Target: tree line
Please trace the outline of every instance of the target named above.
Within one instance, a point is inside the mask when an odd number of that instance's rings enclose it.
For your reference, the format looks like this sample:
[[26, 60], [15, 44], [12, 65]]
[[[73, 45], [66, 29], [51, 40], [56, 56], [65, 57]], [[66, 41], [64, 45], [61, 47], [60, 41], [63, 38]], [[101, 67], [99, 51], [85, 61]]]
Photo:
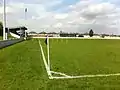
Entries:
[[[62, 37], [67, 37], [65, 36], [72, 37], [76, 37], [77, 33], [60, 33], [61, 38]], [[4, 35], [3, 34], [3, 25], [1, 21], [0, 23], [0, 36]], [[94, 34], [93, 30], [91, 29], [89, 32], [89, 36], [92, 37]], [[42, 31], [42, 33], [43, 33], [43, 32]], [[45, 33], [45, 32], [44, 31], [44, 33]]]
[[91, 38], [94, 34], [94, 32], [91, 28], [88, 33], [84, 34], [74, 33], [66, 33], [61, 31], [58, 33], [52, 32], [48, 33], [44, 31], [39, 33], [38, 33], [34, 31], [29, 32], [29, 34], [60, 34], [60, 37], [76, 37], [78, 34], [78, 37], [84, 37], [84, 35], [89, 35]]

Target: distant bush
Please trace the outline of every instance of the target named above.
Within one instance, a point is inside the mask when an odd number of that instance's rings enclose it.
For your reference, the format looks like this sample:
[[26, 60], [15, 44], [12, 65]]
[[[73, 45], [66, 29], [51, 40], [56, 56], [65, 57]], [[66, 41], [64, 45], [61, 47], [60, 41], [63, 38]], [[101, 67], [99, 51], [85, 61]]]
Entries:
[[79, 35], [78, 37], [85, 37], [83, 35]]
[[106, 36], [104, 34], [100, 36], [103, 38]]
[[66, 33], [62, 33], [61, 32], [60, 37], [76, 37], [76, 34], [70, 34]]

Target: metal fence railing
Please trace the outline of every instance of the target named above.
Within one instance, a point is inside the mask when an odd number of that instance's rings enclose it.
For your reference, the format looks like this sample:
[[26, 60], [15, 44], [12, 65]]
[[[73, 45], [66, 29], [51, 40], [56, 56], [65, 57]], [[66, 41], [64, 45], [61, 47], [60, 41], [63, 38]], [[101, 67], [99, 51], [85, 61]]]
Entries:
[[25, 39], [22, 38], [20, 39], [7, 40], [0, 41], [0, 49], [11, 45], [15, 44], [19, 42], [21, 42]]

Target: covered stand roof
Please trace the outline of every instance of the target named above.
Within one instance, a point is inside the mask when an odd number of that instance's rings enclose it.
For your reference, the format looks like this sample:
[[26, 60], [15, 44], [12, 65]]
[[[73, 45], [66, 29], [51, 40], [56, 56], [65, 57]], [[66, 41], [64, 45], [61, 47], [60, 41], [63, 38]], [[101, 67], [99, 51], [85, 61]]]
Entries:
[[28, 29], [24, 26], [20, 27], [18, 27], [8, 28], [10, 27], [6, 28], [10, 30], [11, 31], [15, 31], [23, 29], [21, 30], [26, 30]]

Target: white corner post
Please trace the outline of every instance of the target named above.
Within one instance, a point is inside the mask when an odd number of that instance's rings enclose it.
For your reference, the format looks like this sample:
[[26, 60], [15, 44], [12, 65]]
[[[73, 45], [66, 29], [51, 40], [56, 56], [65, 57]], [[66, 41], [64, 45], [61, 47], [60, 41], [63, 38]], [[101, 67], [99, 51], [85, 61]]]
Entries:
[[49, 40], [49, 36], [47, 36], [48, 40], [47, 38], [47, 44], [48, 56], [48, 67], [50, 71], [50, 55], [49, 57], [50, 53], [50, 49], [49, 45], [50, 47]]
[[6, 0], [3, 0], [3, 40], [6, 40]]

